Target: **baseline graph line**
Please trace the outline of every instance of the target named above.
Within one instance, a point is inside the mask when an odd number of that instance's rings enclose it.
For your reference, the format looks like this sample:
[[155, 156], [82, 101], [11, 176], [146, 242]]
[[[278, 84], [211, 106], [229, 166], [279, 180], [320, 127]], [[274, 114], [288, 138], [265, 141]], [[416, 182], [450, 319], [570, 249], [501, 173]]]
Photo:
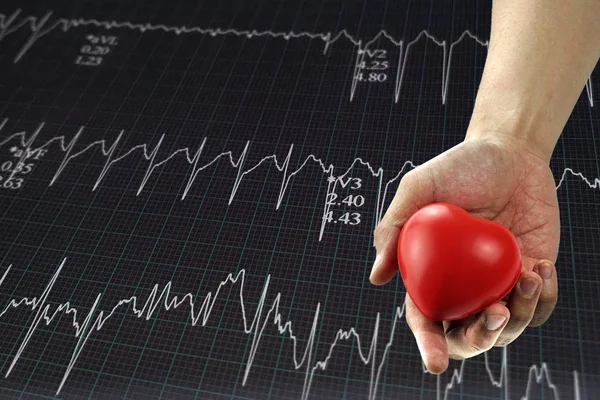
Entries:
[[[224, 29], [218, 28], [204, 28], [196, 26], [172, 26], [147, 22], [139, 23], [128, 21], [104, 20], [77, 18], [59, 18], [51, 20], [53, 12], [49, 11], [40, 17], [31, 15], [21, 16], [22, 10], [18, 8], [9, 14], [0, 14], [0, 41], [21, 29], [28, 29], [31, 33], [12, 61], [17, 64], [38, 40], [56, 30], [66, 32], [71, 29], [82, 27], [93, 27], [107, 30], [118, 29], [126, 29], [141, 33], [159, 31], [178, 35], [193, 34], [206, 35], [214, 37], [227, 36], [235, 36], [249, 39], [266, 37], [270, 38], [288, 40], [297, 39], [318, 40], [324, 42], [323, 55], [327, 54], [332, 45], [341, 40], [345, 40], [357, 48], [356, 66], [354, 72], [356, 73], [358, 66], [364, 59], [367, 50], [373, 47], [383, 39], [387, 40], [389, 44], [398, 48], [399, 55], [394, 85], [394, 101], [398, 103], [411, 48], [421, 41], [428, 40], [433, 44], [441, 48], [443, 52], [443, 58], [441, 72], [441, 102], [446, 105], [450, 74], [454, 48], [468, 38], [487, 50], [488, 41], [480, 38], [466, 29], [455, 41], [449, 41], [437, 38], [426, 30], [422, 30], [413, 40], [397, 39], [383, 29], [370, 40], [363, 40], [344, 29], [335, 34], [328, 32], [285, 31]], [[592, 79], [590, 75], [585, 85], [585, 91], [590, 107], [594, 106]], [[353, 75], [350, 96], [350, 102], [354, 99], [357, 86], [357, 79]]]
[[[389, 339], [381, 351], [379, 344], [381, 314], [377, 313], [367, 350], [363, 345], [364, 341], [353, 326], [347, 329], [339, 328], [325, 355], [315, 355], [315, 344], [318, 333], [317, 325], [321, 318], [321, 303], [316, 303], [310, 331], [304, 350], [298, 348], [298, 338], [293, 332], [293, 321], [284, 321], [280, 292], [273, 297], [270, 293], [271, 275], [266, 277], [253, 317], [251, 317], [244, 296], [246, 272], [243, 268], [236, 274], [229, 273], [218, 285], [214, 292], [208, 292], [203, 296], [195, 296], [190, 292], [181, 297], [172, 294], [172, 280], [163, 285], [155, 284], [145, 300], [132, 296], [121, 299], [111, 308], [101, 310], [100, 305], [103, 293], [98, 293], [85, 315], [69, 302], [52, 305], [47, 299], [67, 262], [64, 258], [40, 295], [33, 297], [12, 298], [0, 313], [0, 319], [12, 311], [28, 308], [35, 314], [5, 375], [7, 379], [35, 333], [43, 324], [47, 326], [65, 316], [70, 318], [77, 342], [56, 393], [59, 395], [91, 336], [102, 329], [105, 323], [117, 313], [126, 312], [139, 319], [152, 320], [161, 309], [169, 311], [182, 307], [188, 307], [188, 317], [193, 326], [206, 326], [210, 319], [214, 305], [221, 296], [226, 296], [228, 286], [240, 286], [237, 292], [245, 334], [251, 336], [251, 348], [245, 363], [245, 369], [242, 382], [243, 387], [248, 382], [255, 356], [260, 347], [261, 339], [269, 324], [274, 325], [280, 335], [284, 336], [292, 342], [292, 356], [293, 366], [296, 370], [303, 369], [305, 376], [301, 399], [306, 400], [309, 396], [316, 371], [325, 371], [337, 348], [342, 342], [352, 341], [362, 363], [370, 369], [368, 400], [376, 399], [381, 374], [396, 336], [395, 332], [404, 316], [405, 304], [396, 308], [389, 333]], [[558, 389], [552, 380], [547, 363], [542, 362], [539, 366], [534, 364], [529, 367], [527, 390], [522, 400], [529, 399], [533, 383], [544, 382], [553, 393], [555, 400], [561, 399]], [[507, 348], [502, 348], [503, 360], [499, 378], [495, 378], [487, 353], [483, 354], [488, 379], [492, 385], [509, 393], [508, 378]], [[442, 391], [441, 377], [438, 376], [438, 390], [437, 399], [447, 399], [452, 389], [464, 381], [464, 359], [459, 367], [450, 372], [450, 380]], [[12, 268], [10, 264], [0, 279], [1, 287]], [[577, 371], [574, 371], [574, 381], [576, 381]], [[576, 387], [576, 400], [579, 391]], [[423, 374], [428, 371], [423, 367]]]

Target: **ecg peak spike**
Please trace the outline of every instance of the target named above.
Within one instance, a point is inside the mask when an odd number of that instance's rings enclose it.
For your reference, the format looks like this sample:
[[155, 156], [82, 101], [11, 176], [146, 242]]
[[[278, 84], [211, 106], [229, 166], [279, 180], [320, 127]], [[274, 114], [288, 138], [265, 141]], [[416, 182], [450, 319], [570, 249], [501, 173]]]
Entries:
[[[441, 101], [444, 105], [448, 100], [448, 89], [454, 48], [468, 38], [486, 49], [489, 43], [468, 30], [463, 31], [456, 40], [450, 41], [437, 38], [427, 30], [422, 30], [412, 39], [397, 39], [384, 29], [380, 30], [372, 39], [366, 41], [344, 29], [335, 34], [331, 32], [285, 31], [204, 28], [196, 26], [155, 24], [150, 22], [137, 23], [129, 21], [104, 20], [77, 18], [58, 18], [51, 20], [53, 12], [49, 11], [40, 17], [32, 15], [21, 16], [21, 9], [17, 9], [10, 14], [0, 14], [0, 41], [21, 28], [30, 30], [30, 35], [12, 61], [17, 64], [38, 40], [56, 29], [65, 32], [78, 27], [94, 27], [108, 30], [123, 29], [142, 33], [158, 31], [178, 35], [196, 34], [213, 37], [222, 36], [231, 36], [242, 37], [247, 39], [269, 37], [288, 41], [294, 39], [318, 40], [324, 42], [323, 55], [327, 54], [332, 45], [341, 40], [346, 40], [356, 47], [356, 65], [363, 61], [371, 48], [384, 39], [399, 49], [399, 54], [393, 91], [394, 101], [398, 103], [405, 74], [407, 61], [411, 53], [411, 47], [422, 40], [426, 40], [442, 49], [443, 57], [441, 72]], [[594, 106], [591, 76], [585, 85], [589, 106]], [[356, 66], [354, 70], [349, 100], [353, 100], [357, 89]]]
[[[123, 298], [112, 305], [101, 304], [103, 292], [97, 294], [92, 304], [82, 317], [78, 308], [69, 302], [53, 304], [47, 299], [65, 267], [68, 259], [64, 258], [39, 296], [10, 299], [0, 312], [0, 319], [14, 310], [30, 309], [35, 315], [26, 334], [21, 341], [4, 378], [9, 377], [26, 347], [42, 324], [49, 325], [64, 319], [70, 320], [77, 341], [56, 393], [60, 394], [76, 362], [85, 352], [86, 343], [94, 333], [99, 332], [113, 316], [120, 316], [125, 313], [139, 319], [152, 320], [161, 309], [168, 312], [182, 307], [188, 310], [187, 317], [193, 326], [205, 326], [211, 321], [212, 311], [220, 296], [227, 296], [226, 287], [237, 285], [244, 333], [251, 336], [251, 348], [246, 360], [242, 385], [247, 385], [255, 357], [268, 324], [273, 324], [279, 333], [291, 342], [293, 367], [304, 370], [304, 382], [301, 399], [308, 399], [317, 370], [325, 371], [338, 346], [342, 346], [344, 341], [351, 341], [361, 363], [370, 368], [369, 400], [375, 400], [383, 369], [395, 342], [400, 336], [395, 334], [404, 317], [405, 304], [396, 308], [386, 343], [381, 350], [378, 342], [381, 326], [380, 313], [376, 315], [370, 342], [366, 350], [361, 336], [354, 327], [339, 329], [324, 354], [316, 354], [316, 341], [322, 316], [320, 303], [316, 302], [311, 326], [304, 349], [298, 349], [298, 337], [293, 331], [293, 322], [282, 317], [281, 293], [271, 294], [271, 275], [266, 277], [253, 317], [245, 300], [246, 271], [242, 269], [235, 274], [229, 273], [213, 290], [197, 296], [189, 292], [182, 296], [173, 295], [172, 280], [164, 284], [156, 283], [145, 300], [135, 295]], [[544, 380], [548, 388], [554, 392], [554, 399], [560, 399], [557, 387], [553, 384], [547, 364], [542, 362], [541, 366], [533, 365], [529, 367], [527, 390], [522, 399], [529, 399], [532, 384]], [[464, 372], [467, 361], [462, 360], [460, 368], [450, 371], [450, 380], [443, 390], [439, 375], [437, 399], [446, 399], [453, 389], [464, 382]], [[503, 361], [499, 379], [494, 377], [487, 354], [483, 355], [489, 381], [494, 386], [503, 387], [508, 394], [507, 370], [508, 366], [507, 357], [508, 351], [506, 347], [502, 351]], [[0, 288], [11, 271], [12, 264], [4, 272], [0, 280]]]
[[[316, 166], [326, 176], [327, 190], [326, 198], [335, 191], [336, 185], [346, 185], [348, 179], [355, 170], [361, 175], [371, 176], [377, 183], [376, 201], [374, 202], [375, 224], [380, 221], [385, 211], [390, 192], [398, 183], [404, 174], [418, 165], [409, 160], [405, 161], [399, 171], [394, 171], [392, 175], [381, 167], [377, 167], [359, 157], [355, 158], [349, 166], [337, 167], [332, 164], [328, 165], [315, 154], [308, 154], [299, 165], [292, 166], [291, 161], [294, 148], [292, 143], [281, 163], [276, 154], [264, 156], [257, 163], [246, 164], [251, 147], [251, 141], [246, 142], [244, 148], [237, 157], [230, 151], [221, 152], [205, 163], [200, 163], [200, 157], [206, 150], [209, 143], [206, 137], [202, 139], [196, 152], [187, 147], [176, 149], [162, 158], [159, 157], [159, 151], [168, 134], [163, 133], [155, 144], [144, 143], [122, 150], [119, 147], [126, 133], [123, 129], [111, 143], [104, 139], [91, 142], [78, 151], [73, 150], [84, 135], [85, 127], [81, 126], [69, 142], [64, 136], [56, 136], [34, 146], [34, 142], [44, 125], [43, 121], [30, 136], [24, 131], [11, 134], [0, 142], [0, 147], [15, 142], [28, 149], [25, 154], [31, 151], [49, 150], [54, 143], [58, 144], [57, 148], [65, 154], [48, 186], [55, 184], [72, 160], [84, 156], [98, 147], [105, 159], [102, 169], [93, 185], [93, 191], [97, 190], [114, 165], [141, 151], [143, 158], [148, 164], [145, 172], [136, 192], [137, 196], [141, 195], [146, 184], [151, 179], [156, 168], [162, 167], [179, 155], [183, 155], [185, 160], [192, 168], [186, 180], [181, 200], [186, 199], [199, 173], [213, 165], [223, 158], [229, 162], [224, 163], [236, 171], [236, 177], [229, 196], [228, 205], [232, 204], [239, 192], [245, 177], [253, 173], [259, 173], [259, 167], [266, 163], [272, 163], [281, 176], [275, 209], [279, 210], [294, 177], [310, 166]], [[600, 177], [589, 180], [581, 172], [577, 172], [570, 168], [564, 168], [556, 186], [557, 190], [562, 186], [567, 176], [577, 177], [591, 189], [600, 189]], [[326, 222], [322, 217], [319, 240], [323, 238]], [[323, 210], [323, 217], [329, 212], [331, 206], [326, 200]], [[5, 127], [8, 119], [4, 118], [0, 124], [0, 133]]]

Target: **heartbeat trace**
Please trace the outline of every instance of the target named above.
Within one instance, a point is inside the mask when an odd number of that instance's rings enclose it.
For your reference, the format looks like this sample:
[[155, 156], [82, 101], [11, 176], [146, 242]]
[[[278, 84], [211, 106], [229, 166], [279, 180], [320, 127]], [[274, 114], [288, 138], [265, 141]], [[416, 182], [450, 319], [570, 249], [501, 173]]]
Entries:
[[[396, 39], [386, 31], [382, 30], [370, 40], [364, 41], [351, 34], [345, 29], [340, 31], [335, 35], [331, 32], [313, 33], [313, 32], [239, 30], [235, 29], [205, 28], [194, 26], [172, 26], [160, 24], [144, 23], [136, 23], [128, 21], [102, 20], [78, 18], [59, 18], [50, 22], [53, 11], [49, 11], [41, 17], [31, 15], [20, 17], [22, 9], [17, 9], [8, 15], [0, 13], [0, 41], [23, 27], [30, 30], [30, 35], [13, 60], [17, 64], [37, 40], [55, 30], [61, 30], [65, 32], [73, 28], [89, 26], [108, 30], [113, 29], [127, 29], [143, 33], [151, 31], [159, 31], [171, 33], [178, 35], [187, 34], [196, 34], [214, 36], [236, 36], [250, 39], [260, 37], [280, 38], [285, 40], [298, 39], [319, 40], [324, 42], [323, 54], [326, 54], [330, 47], [341, 39], [347, 40], [357, 48], [357, 55], [350, 95], [350, 102], [354, 97], [357, 85], [356, 73], [359, 65], [364, 59], [368, 49], [384, 38], [399, 49], [399, 53], [394, 91], [394, 102], [398, 102], [403, 81], [408, 57], [411, 47], [420, 41], [426, 39], [443, 49], [443, 57], [441, 73], [441, 96], [442, 104], [446, 104], [451, 65], [454, 47], [467, 38], [471, 39], [481, 46], [487, 48], [488, 41], [479, 38], [468, 30], [464, 31], [457, 40], [449, 42], [437, 38], [426, 30], [421, 31], [413, 40], [407, 42], [403, 39]], [[586, 82], [585, 88], [588, 101], [592, 108], [594, 104], [592, 81], [590, 76]]]
[[[92, 191], [97, 190], [113, 165], [140, 151], [148, 163], [144, 176], [136, 192], [136, 197], [141, 194], [146, 184], [156, 169], [163, 166], [180, 154], [184, 156], [186, 161], [192, 168], [187, 176], [181, 200], [185, 200], [198, 174], [223, 158], [237, 171], [228, 201], [228, 206], [232, 203], [244, 178], [265, 163], [271, 162], [281, 174], [279, 193], [275, 208], [279, 210], [290, 184], [290, 181], [306, 167], [312, 165], [318, 166], [327, 177], [328, 187], [319, 236], [319, 241], [323, 238], [326, 222], [325, 217], [329, 210], [327, 199], [338, 181], [349, 176], [356, 167], [363, 167], [377, 182], [377, 191], [375, 203], [375, 225], [381, 221], [390, 189], [409, 169], [418, 166], [409, 160], [405, 162], [400, 170], [390, 179], [384, 180], [385, 170], [381, 167], [377, 168], [361, 158], [355, 158], [347, 169], [340, 171], [340, 175], [333, 175], [336, 168], [333, 164], [326, 165], [323, 160], [312, 154], [308, 155], [300, 165], [294, 169], [289, 167], [295, 145], [291, 144], [284, 160], [280, 163], [275, 154], [264, 157], [254, 165], [246, 168], [245, 163], [251, 142], [247, 142], [237, 160], [231, 151], [222, 152], [203, 165], [199, 165], [200, 157], [205, 147], [207, 138], [203, 138], [197, 150], [191, 150], [187, 147], [177, 149], [160, 161], [157, 160], [157, 155], [165, 137], [164, 132], [155, 146], [145, 143], [132, 147], [119, 156], [114, 155], [124, 134], [123, 129], [111, 145], [107, 144], [106, 140], [97, 140], [87, 145], [81, 150], [75, 152], [74, 148], [86, 127], [82, 126], [69, 142], [64, 136], [52, 137], [42, 144], [34, 147], [33, 143], [44, 126], [43, 121], [28, 138], [25, 131], [13, 133], [0, 142], [0, 147], [12, 141], [17, 141], [24, 150], [22, 157], [35, 151], [48, 149], [53, 143], [57, 143], [64, 156], [49, 184], [51, 186], [55, 183], [67, 166], [72, 160], [98, 148], [106, 159], [99, 175], [94, 184]], [[555, 189], [560, 188], [568, 175], [578, 177], [591, 189], [600, 189], [600, 177], [591, 181], [581, 173], [565, 167]], [[5, 117], [0, 124], [1, 132], [9, 119]]]
[[[307, 400], [317, 370], [325, 371], [335, 349], [343, 341], [354, 341], [361, 362], [370, 369], [368, 400], [376, 399], [381, 373], [394, 341], [396, 328], [404, 315], [405, 305], [396, 308], [389, 334], [389, 340], [381, 351], [378, 346], [381, 315], [377, 314], [368, 350], [364, 349], [360, 336], [354, 327], [345, 330], [340, 328], [325, 355], [321, 359], [314, 353], [321, 303], [317, 303], [309, 335], [304, 350], [298, 349], [298, 338], [293, 332], [292, 321], [285, 321], [280, 309], [281, 293], [277, 294], [268, 306], [271, 276], [267, 276], [253, 317], [249, 317], [244, 299], [245, 269], [240, 270], [236, 275], [231, 273], [220, 283], [215, 291], [196, 297], [190, 292], [180, 298], [172, 293], [172, 280], [163, 285], [155, 284], [146, 300], [139, 300], [136, 295], [121, 299], [111, 308], [104, 311], [100, 310], [100, 303], [103, 293], [98, 293], [86, 316], [79, 316], [79, 310], [68, 302], [52, 305], [46, 301], [67, 261], [65, 257], [39, 297], [12, 298], [0, 313], [0, 319], [13, 309], [30, 308], [35, 315], [5, 375], [7, 379], [36, 331], [43, 323], [47, 326], [56, 321], [60, 321], [63, 315], [70, 315], [77, 342], [56, 393], [59, 395], [91, 335], [101, 330], [105, 323], [116, 313], [126, 308], [134, 317], [149, 320], [162, 308], [166, 311], [174, 310], [182, 306], [189, 307], [188, 316], [192, 326], [205, 326], [209, 320], [214, 306], [225, 286], [240, 285], [238, 294], [245, 334], [251, 336], [251, 348], [245, 364], [242, 386], [246, 385], [263, 334], [269, 323], [275, 325], [279, 333], [291, 340], [293, 348], [293, 365], [296, 370], [304, 368], [304, 381], [301, 399]], [[558, 388], [553, 384], [547, 364], [542, 362], [540, 366], [534, 364], [529, 368], [527, 388], [523, 400], [529, 399], [534, 382], [538, 384], [544, 380], [556, 400], [560, 399]], [[505, 399], [509, 395], [507, 349], [503, 347], [500, 377], [495, 378], [491, 368], [487, 352], [483, 354], [488, 378], [493, 386], [504, 389]], [[446, 400], [450, 392], [455, 386], [463, 383], [465, 362], [463, 359], [460, 366], [452, 371], [450, 381], [443, 390], [443, 399]], [[580, 400], [577, 371], [573, 371], [575, 400]], [[442, 398], [442, 382], [441, 375], [437, 375], [437, 400]], [[11, 264], [0, 278], [0, 287], [12, 269]]]

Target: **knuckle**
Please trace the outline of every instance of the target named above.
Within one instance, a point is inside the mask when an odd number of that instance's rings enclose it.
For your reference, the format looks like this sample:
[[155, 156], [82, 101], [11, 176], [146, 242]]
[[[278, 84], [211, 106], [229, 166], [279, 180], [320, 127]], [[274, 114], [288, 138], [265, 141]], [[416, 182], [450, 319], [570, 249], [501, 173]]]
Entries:
[[533, 317], [532, 313], [530, 313], [526, 311], [521, 310], [521, 311], [514, 312], [511, 314], [510, 321], [512, 326], [523, 327], [527, 326], [531, 321]]
[[542, 290], [539, 297], [538, 304], [542, 304], [546, 307], [551, 308], [553, 309], [556, 304], [558, 300], [558, 294], [556, 290]]
[[495, 342], [494, 347], [505, 347], [512, 343], [515, 339], [514, 337], [511, 337], [503, 335]]
[[544, 324], [547, 320], [547, 318], [541, 317], [533, 317], [531, 321], [528, 326], [531, 327], [538, 327]]
[[516, 307], [510, 307], [510, 315], [508, 324], [514, 329], [514, 327], [523, 328], [527, 326], [530, 322], [534, 316], [535, 308], [525, 307], [527, 306], [521, 306], [517, 305]]
[[475, 353], [474, 355], [481, 353], [488, 350], [492, 347], [494, 342], [493, 339], [488, 337], [484, 335], [477, 335], [469, 341], [469, 345], [471, 352]]
[[417, 176], [417, 169], [413, 169], [404, 174], [400, 181], [399, 185], [399, 189], [402, 188], [404, 189], [411, 186], [416, 182]]
[[465, 336], [458, 333], [459, 329], [455, 330], [452, 330], [446, 334], [446, 338], [449, 345], [449, 350], [450, 358], [457, 360], [462, 360], [470, 358], [489, 350], [494, 345], [494, 340], [488, 336], [479, 333], [472, 335]]
[[544, 311], [536, 312], [532, 318], [529, 324], [530, 327], [538, 327], [546, 323], [552, 314], [552, 310], [547, 311], [545, 309]]

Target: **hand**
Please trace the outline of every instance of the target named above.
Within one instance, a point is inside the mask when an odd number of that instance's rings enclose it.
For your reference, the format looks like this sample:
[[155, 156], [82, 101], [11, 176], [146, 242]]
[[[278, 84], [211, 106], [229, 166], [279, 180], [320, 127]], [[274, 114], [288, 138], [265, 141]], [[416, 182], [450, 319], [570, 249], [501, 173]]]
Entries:
[[495, 221], [507, 227], [515, 237], [522, 252], [522, 272], [516, 285], [506, 297], [474, 316], [457, 321], [436, 322], [427, 319], [406, 294], [406, 319], [414, 336], [428, 372], [439, 374], [447, 369], [448, 359], [466, 359], [484, 352], [495, 346], [504, 346], [512, 342], [529, 326], [539, 326], [549, 318], [556, 304], [558, 287], [554, 265], [558, 251], [560, 228], [559, 210], [554, 179], [548, 164], [525, 143], [508, 136], [487, 134], [478, 138], [470, 138], [409, 172], [404, 176], [388, 209], [374, 233], [377, 255], [370, 279], [373, 284], [380, 285], [389, 282], [398, 271], [396, 250], [399, 233], [406, 220], [421, 207], [434, 202], [446, 202], [455, 204], [476, 216]]

